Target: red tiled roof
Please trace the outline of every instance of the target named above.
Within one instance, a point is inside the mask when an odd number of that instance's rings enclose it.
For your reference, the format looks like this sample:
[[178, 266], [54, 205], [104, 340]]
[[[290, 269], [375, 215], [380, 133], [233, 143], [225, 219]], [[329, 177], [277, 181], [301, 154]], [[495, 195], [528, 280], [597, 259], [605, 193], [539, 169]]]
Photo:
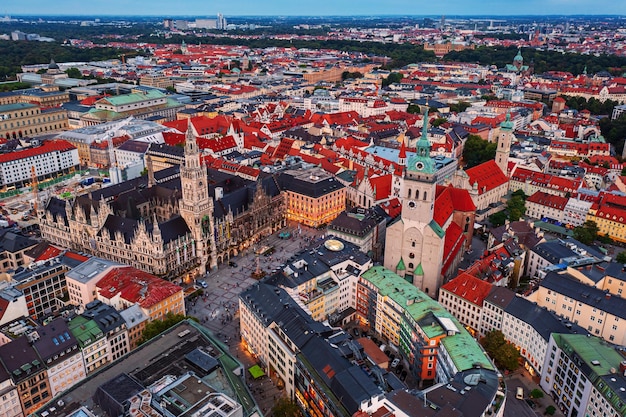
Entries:
[[375, 195], [376, 201], [381, 200], [386, 200], [390, 196], [391, 192], [391, 187], [393, 179], [393, 176], [390, 174], [371, 177], [368, 179], [373, 189], [375, 189], [376, 193]]
[[479, 195], [498, 187], [508, 182], [508, 179], [498, 166], [494, 160], [490, 160], [477, 166], [470, 168], [466, 172], [469, 177], [470, 185], [473, 186], [476, 182], [478, 185]]
[[533, 203], [553, 208], [563, 211], [569, 199], [568, 198], [546, 193], [541, 191], [537, 191], [527, 199], [527, 202]]
[[443, 227], [453, 212], [453, 206], [452, 197], [448, 187], [437, 186], [435, 204], [433, 212], [433, 219], [439, 226]]
[[482, 306], [485, 299], [489, 295], [492, 285], [482, 280], [467, 273], [463, 272], [458, 276], [442, 286], [441, 289], [453, 294], [477, 306]]
[[54, 246], [50, 245], [49, 244], [46, 248], [34, 261], [43, 261], [57, 257], [62, 251], [58, 248]]
[[8, 310], [9, 300], [7, 300], [4, 298], [0, 297], [0, 320]]
[[380, 207], [393, 219], [397, 217], [401, 214], [402, 208], [401, 202], [398, 198], [394, 198], [384, 203], [380, 204]]
[[276, 159], [281, 159], [281, 160], [287, 156], [289, 152], [295, 141], [293, 139], [283, 138], [272, 154], [272, 157]]
[[444, 249], [444, 256], [441, 275], [446, 275], [458, 253], [463, 249], [466, 238], [461, 227], [456, 222], [451, 222], [445, 232]]
[[174, 146], [185, 143], [185, 134], [181, 133], [167, 132], [163, 132], [162, 134], [165, 142], [167, 145]]
[[208, 139], [200, 137], [197, 140], [198, 147], [201, 149], [210, 149], [214, 152], [217, 153], [221, 152], [225, 150], [232, 149], [238, 147], [233, 136], [225, 136], [223, 137]]
[[132, 267], [118, 267], [110, 270], [96, 285], [100, 295], [106, 298], [111, 298], [119, 294], [121, 298], [131, 303], [136, 303], [143, 308], [149, 308], [182, 291], [181, 287], [172, 283], [145, 272]]
[[476, 207], [470, 195], [468, 190], [453, 187], [449, 186], [450, 191], [455, 211], [468, 212], [472, 212], [476, 211]]
[[62, 152], [70, 151], [76, 149], [72, 144], [64, 140], [50, 140], [44, 142], [41, 146], [19, 150], [4, 154], [0, 154], [0, 163], [4, 163], [18, 160], [30, 157], [47, 154], [55, 151]]
[[88, 260], [90, 258], [89, 257], [70, 251], [69, 251], [65, 253], [65, 256], [71, 259], [84, 262]]

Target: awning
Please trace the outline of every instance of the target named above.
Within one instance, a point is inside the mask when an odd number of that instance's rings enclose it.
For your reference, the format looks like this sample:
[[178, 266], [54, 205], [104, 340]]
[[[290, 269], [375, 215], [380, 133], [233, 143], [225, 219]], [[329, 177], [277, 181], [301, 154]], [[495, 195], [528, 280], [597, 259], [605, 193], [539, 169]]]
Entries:
[[258, 365], [254, 365], [248, 369], [249, 372], [254, 379], [256, 379], [265, 375], [265, 373], [262, 368]]

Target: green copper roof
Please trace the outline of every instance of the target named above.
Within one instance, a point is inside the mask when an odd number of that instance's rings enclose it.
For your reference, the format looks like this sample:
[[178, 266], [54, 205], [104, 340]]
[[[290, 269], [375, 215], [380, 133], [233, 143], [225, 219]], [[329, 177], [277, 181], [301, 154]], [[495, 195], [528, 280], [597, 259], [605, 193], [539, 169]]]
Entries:
[[18, 110], [29, 109], [37, 107], [36, 105], [28, 103], [12, 103], [14, 104], [10, 104], [0, 105], [0, 113], [3, 112], [13, 111]]
[[435, 220], [431, 220], [429, 224], [429, 225], [434, 232], [441, 238], [443, 238], [445, 235], [445, 231], [439, 225]]
[[143, 93], [134, 93], [104, 98], [103, 101], [107, 101], [113, 105], [117, 106], [130, 104], [137, 103], [148, 100], [157, 99], [165, 97], [165, 94], [157, 90], [150, 90]]
[[430, 156], [430, 150], [431, 146], [427, 136], [428, 128], [428, 115], [427, 112], [424, 116], [424, 120], [422, 130], [422, 134], [416, 144], [416, 152], [412, 154], [407, 163], [407, 170], [411, 171], [420, 172], [427, 174], [431, 174], [435, 173], [435, 165], [434, 161]]
[[399, 262], [398, 263], [396, 267], [396, 270], [406, 270], [405, 264], [402, 257], [401, 257]]
[[[388, 297], [393, 300], [396, 304], [404, 309], [403, 320], [405, 315], [417, 323], [421, 323], [420, 328], [428, 338], [443, 336], [446, 332], [441, 323], [440, 319], [448, 319], [455, 325], [459, 332], [451, 336], [443, 337], [443, 342], [458, 370], [464, 370], [473, 368], [475, 364], [479, 364], [486, 369], [494, 369], [489, 359], [478, 343], [458, 321], [455, 317], [437, 302], [395, 273], [381, 266], [374, 266], [360, 276], [375, 286], [378, 290], [379, 295]], [[412, 326], [405, 321], [402, 326], [408, 327]]]
[[518, 52], [514, 59], [514, 61], [523, 61], [523, 58], [521, 54], [521, 49], [518, 49]]
[[506, 120], [500, 124], [500, 128], [504, 130], [511, 131], [514, 129], [514, 125], [515, 125], [511, 120], [510, 116], [510, 112], [507, 112], [506, 116]]
[[421, 262], [417, 266], [414, 271], [414, 275], [421, 276], [425, 275], [424, 274], [423, 268]]
[[68, 323], [68, 327], [70, 331], [78, 341], [81, 347], [84, 347], [93, 343], [104, 336], [103, 331], [99, 328], [94, 320], [88, 319], [82, 316], [77, 316]]
[[589, 337], [583, 334], [552, 334], [557, 345], [571, 358], [575, 355], [585, 362], [594, 375], [588, 375], [589, 379], [595, 382], [596, 377], [611, 374], [612, 369], [619, 368], [619, 364], [623, 359], [617, 350], [600, 338], [596, 337]]

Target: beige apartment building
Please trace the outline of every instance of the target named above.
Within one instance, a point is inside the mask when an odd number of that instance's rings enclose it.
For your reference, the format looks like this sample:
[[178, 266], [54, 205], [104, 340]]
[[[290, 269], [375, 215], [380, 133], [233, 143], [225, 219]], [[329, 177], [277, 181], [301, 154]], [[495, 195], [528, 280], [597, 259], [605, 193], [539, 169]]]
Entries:
[[609, 342], [620, 345], [626, 344], [626, 299], [614, 295], [599, 288], [582, 283], [566, 272], [561, 273], [551, 272], [542, 280], [538, 289], [529, 297], [530, 301], [535, 301], [539, 306], [544, 307], [561, 317], [581, 326], [591, 335], [600, 337]]

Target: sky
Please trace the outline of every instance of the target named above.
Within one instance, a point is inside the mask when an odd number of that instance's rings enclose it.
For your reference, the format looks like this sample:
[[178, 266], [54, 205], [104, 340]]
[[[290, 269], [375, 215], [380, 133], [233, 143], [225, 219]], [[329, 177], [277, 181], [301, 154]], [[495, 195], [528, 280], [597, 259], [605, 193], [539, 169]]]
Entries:
[[98, 1], [77, 0], [1, 0], [0, 5], [0, 15], [137, 15], [214, 17], [219, 12], [225, 16], [258, 15], [291, 16], [305, 15], [310, 16], [349, 15], [444, 15], [450, 17], [468, 15], [554, 15], [591, 14], [626, 15], [626, 0], [431, 0], [315, 0], [311, 1], [293, 0], [239, 0], [230, 2], [211, 0], [107, 0]]

